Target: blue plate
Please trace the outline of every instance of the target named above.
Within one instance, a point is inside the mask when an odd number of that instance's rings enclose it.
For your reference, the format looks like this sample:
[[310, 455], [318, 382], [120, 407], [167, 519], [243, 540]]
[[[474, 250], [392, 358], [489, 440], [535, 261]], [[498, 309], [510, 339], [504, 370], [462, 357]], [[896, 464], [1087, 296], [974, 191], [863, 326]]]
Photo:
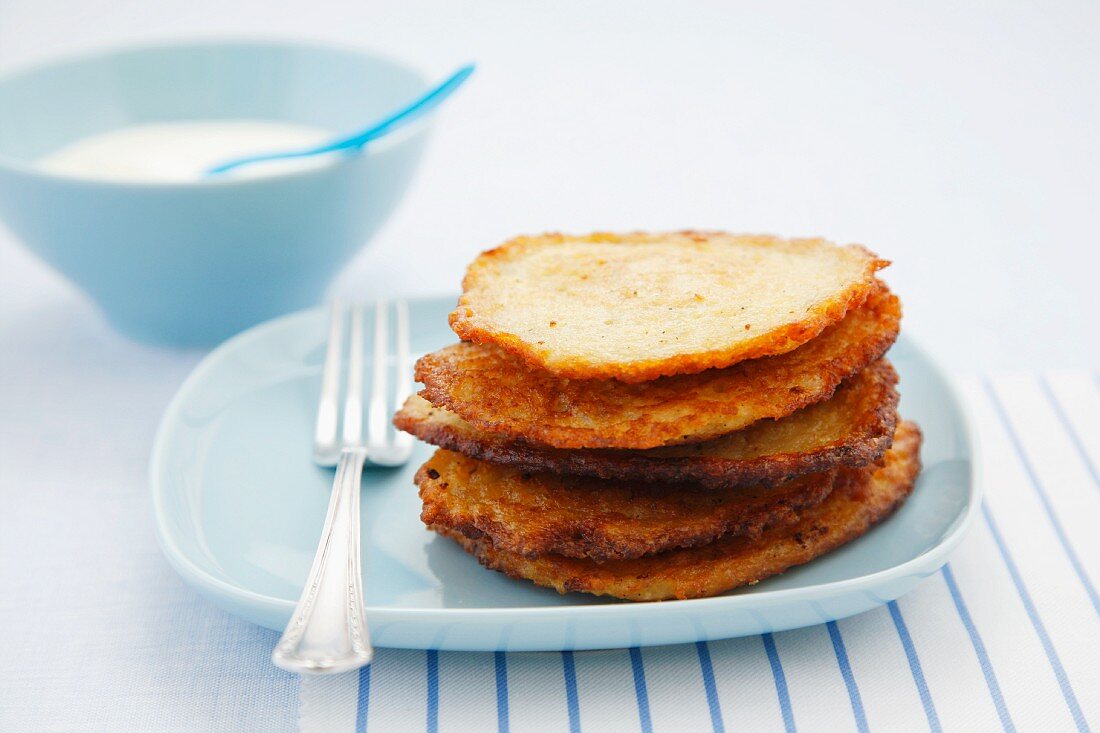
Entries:
[[[658, 603], [621, 603], [578, 594], [563, 595], [483, 569], [456, 545], [427, 531], [419, 521], [420, 502], [411, 478], [433, 449], [420, 444], [409, 465], [399, 469], [369, 469], [364, 477], [362, 516], [366, 599], [373, 640], [378, 646], [464, 650], [570, 650], [678, 643], [755, 634], [822, 623], [868, 610], [900, 596], [943, 565], [979, 508], [972, 440], [963, 411], [940, 370], [903, 337], [889, 354], [901, 376], [902, 414], [919, 422], [927, 436], [922, 453], [925, 467], [914, 493], [900, 511], [860, 539], [812, 563], [752, 586], [716, 598]], [[152, 455], [151, 476], [157, 531], [168, 560], [189, 584], [231, 613], [271, 629], [283, 629], [305, 581], [323, 523], [333, 474], [311, 463], [311, 433], [326, 331], [326, 313], [319, 308], [280, 318], [241, 334], [210, 354], [183, 385], [164, 416]], [[455, 341], [445, 318], [455, 299], [418, 300], [411, 303], [413, 353], [425, 352]]]

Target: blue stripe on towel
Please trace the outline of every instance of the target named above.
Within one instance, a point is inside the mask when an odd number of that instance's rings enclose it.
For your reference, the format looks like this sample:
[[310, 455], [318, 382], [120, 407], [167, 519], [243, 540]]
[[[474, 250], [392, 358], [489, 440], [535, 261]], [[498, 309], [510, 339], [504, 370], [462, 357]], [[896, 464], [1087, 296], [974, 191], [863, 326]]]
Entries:
[[1100, 597], [1080, 562], [1065, 533], [1063, 528], [1054, 511], [1048, 496], [1022, 447], [1019, 437], [1009, 419], [1004, 407], [988, 379], [984, 382], [992, 403], [1016, 453], [1020, 459], [1031, 484], [1039, 498], [1058, 539], [1072, 567], [1090, 599], [1096, 613], [1100, 617]]
[[841, 633], [835, 621], [828, 621], [826, 625], [834, 650], [838, 665], [848, 693], [857, 729], [861, 733], [868, 733], [868, 725], [859, 690], [854, 677]]
[[982, 500], [982, 511], [995, 543], [1000, 553], [1032, 625], [1043, 647], [1067, 705], [1080, 731], [1090, 730], [1081, 710], [1070, 682], [1058, 655], [1026, 588], [1015, 564], [1009, 553], [997, 526], [984, 500]]
[[427, 691], [426, 730], [430, 733], [438, 733], [439, 694], [439, 679], [438, 650], [427, 650], [426, 657]]
[[357, 696], [356, 725], [356, 732], [363, 733], [367, 730], [367, 723], [369, 707], [369, 701], [371, 678], [371, 666], [369, 664], [359, 669]]
[[1015, 725], [1005, 705], [1001, 690], [984, 644], [958, 588], [949, 564], [941, 568], [944, 579], [962, 623], [968, 634], [977, 657], [989, 691], [1003, 728], [1008, 733], [1015, 733]]
[[712, 726], [714, 733], [724, 733], [725, 729], [720, 706], [708, 643], [704, 641], [695, 642], [704, 684]]
[[509, 733], [509, 710], [508, 687], [507, 658], [505, 652], [497, 651], [494, 655], [498, 729], [500, 733]]
[[1100, 490], [1100, 471], [1091, 459], [1080, 436], [1072, 424], [1050, 387], [1046, 379], [1040, 374], [1039, 381], [1046, 396], [1063, 425], [1066, 432], [1069, 436], [1088, 471], [1096, 487]]
[[785, 729], [789, 733], [796, 733], [796, 728], [786, 680], [780, 659], [775, 644], [773, 634], [765, 633], [760, 637], [764, 645], [772, 672]]
[[887, 604], [892, 619], [900, 639], [923, 707], [927, 718], [930, 730], [936, 733], [943, 730], [928, 688], [925, 676], [909, 631], [896, 601], [891, 601]]
[[561, 651], [562, 658], [567, 707], [569, 719], [570, 733], [580, 733], [580, 725], [579, 702], [574, 656], [572, 651]]
[[652, 733], [652, 725], [644, 667], [640, 649], [636, 647], [629, 650], [634, 682], [640, 726], [643, 733]]

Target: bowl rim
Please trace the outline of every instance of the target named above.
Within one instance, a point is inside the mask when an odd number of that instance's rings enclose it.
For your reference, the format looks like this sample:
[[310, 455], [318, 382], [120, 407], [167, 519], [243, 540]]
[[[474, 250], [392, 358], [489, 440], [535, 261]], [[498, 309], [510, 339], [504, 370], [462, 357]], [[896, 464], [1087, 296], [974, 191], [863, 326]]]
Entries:
[[[236, 48], [324, 51], [386, 64], [405, 70], [427, 89], [431, 82], [422, 69], [388, 54], [340, 43], [275, 36], [231, 36], [167, 38], [107, 45], [39, 59], [0, 70], [0, 87], [20, 78], [50, 70], [103, 61], [122, 56], [176, 50]], [[143, 181], [117, 180], [52, 172], [38, 167], [33, 161], [25, 162], [0, 154], [0, 171], [19, 175], [40, 181], [77, 187], [134, 190], [154, 189], [164, 191], [230, 187], [249, 187], [278, 181], [322, 175], [347, 166], [360, 157], [358, 153], [335, 156], [330, 165], [278, 172], [263, 176], [244, 178], [222, 176], [183, 181]], [[375, 150], [395, 147], [421, 137], [428, 133], [433, 125], [435, 115], [427, 115], [398, 131], [379, 140], [371, 147]], [[202, 120], [216, 120], [224, 118], [210, 117]]]

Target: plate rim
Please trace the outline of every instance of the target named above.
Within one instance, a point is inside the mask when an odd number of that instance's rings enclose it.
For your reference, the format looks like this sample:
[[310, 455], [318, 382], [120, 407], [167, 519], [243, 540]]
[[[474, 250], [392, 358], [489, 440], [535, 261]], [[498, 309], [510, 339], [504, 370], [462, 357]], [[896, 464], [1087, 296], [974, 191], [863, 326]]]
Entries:
[[[899, 338], [921, 359], [946, 388], [946, 393], [961, 418], [961, 431], [969, 451], [968, 500], [965, 508], [955, 515], [955, 527], [926, 551], [897, 565], [854, 578], [743, 595], [720, 595], [711, 597], [668, 601], [625, 602], [611, 599], [598, 603], [569, 606], [515, 606], [480, 608], [396, 608], [388, 606], [366, 606], [366, 612], [379, 621], [408, 620], [412, 618], [450, 623], [508, 617], [527, 620], [560, 615], [564, 612], [583, 617], [597, 617], [619, 614], [628, 609], [630, 614], [644, 617], [674, 609], [686, 611], [724, 606], [732, 609], [762, 607], [790, 601], [821, 600], [825, 597], [864, 590], [913, 574], [930, 574], [944, 565], [948, 556], [965, 536], [980, 510], [984, 489], [981, 472], [981, 448], [969, 408], [953, 381], [935, 359], [910, 335], [900, 333]], [[230, 338], [206, 354], [180, 385], [165, 409], [156, 430], [148, 470], [157, 540], [168, 562], [186, 582], [202, 592], [229, 598], [235, 603], [261, 606], [267, 609], [292, 613], [296, 601], [270, 596], [235, 585], [207, 572], [191, 560], [174, 542], [167, 518], [164, 486], [160, 476], [169, 446], [168, 434], [183, 404], [205, 375], [220, 364], [230, 352], [294, 321], [323, 315], [326, 306], [315, 306], [274, 318], [251, 327]], [[407, 302], [441, 301], [451, 299], [450, 295], [408, 297]]]

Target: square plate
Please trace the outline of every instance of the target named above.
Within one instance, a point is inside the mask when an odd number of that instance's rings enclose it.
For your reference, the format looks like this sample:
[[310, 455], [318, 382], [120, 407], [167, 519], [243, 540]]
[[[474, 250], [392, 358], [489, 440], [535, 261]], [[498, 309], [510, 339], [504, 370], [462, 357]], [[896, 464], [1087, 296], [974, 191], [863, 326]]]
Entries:
[[[754, 585], [715, 598], [651, 603], [618, 602], [580, 594], [562, 595], [485, 569], [451, 542], [428, 531], [419, 521], [420, 503], [411, 477], [433, 448], [419, 443], [409, 465], [396, 469], [366, 469], [362, 508], [364, 584], [372, 639], [376, 646], [460, 650], [570, 650], [679, 643], [763, 633], [816, 624], [862, 612], [900, 596], [943, 565], [978, 509], [972, 442], [965, 415], [945, 378], [929, 359], [903, 336], [888, 354], [900, 376], [901, 412], [924, 430], [923, 471], [912, 496], [897, 513], [859, 539], [815, 561]], [[334, 473], [311, 462], [311, 440], [327, 326], [327, 312], [317, 308], [277, 319], [238, 335], [208, 355], [179, 390], [162, 420], [151, 461], [151, 479], [158, 536], [167, 558], [186, 581], [229, 612], [272, 629], [284, 628], [307, 577], [325, 515]], [[446, 322], [455, 298], [410, 301], [413, 353], [424, 353], [456, 341]]]

